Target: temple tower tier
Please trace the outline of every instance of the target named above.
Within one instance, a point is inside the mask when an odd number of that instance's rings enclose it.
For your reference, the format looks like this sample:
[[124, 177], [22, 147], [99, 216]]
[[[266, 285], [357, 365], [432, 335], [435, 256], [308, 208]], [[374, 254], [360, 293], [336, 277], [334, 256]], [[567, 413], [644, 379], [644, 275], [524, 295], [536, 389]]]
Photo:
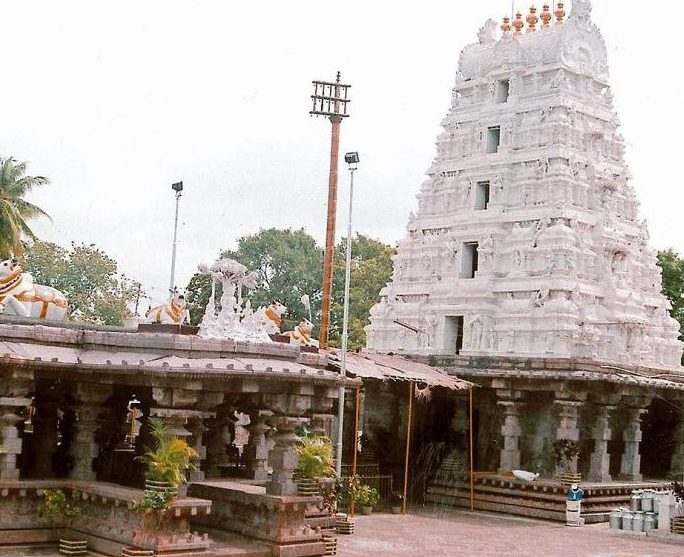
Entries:
[[406, 237], [399, 242], [391, 281], [381, 290], [381, 302], [372, 308], [368, 336], [368, 349], [385, 352], [525, 357], [585, 358], [617, 365], [637, 365], [659, 369], [679, 369], [682, 350], [677, 322], [668, 315], [669, 301], [661, 294], [661, 275], [644, 220], [639, 220], [638, 204], [624, 157], [624, 146], [608, 80], [606, 47], [597, 27], [590, 20], [590, 2], [576, 0], [566, 21], [542, 24], [523, 33], [504, 25], [501, 35], [492, 19], [478, 33], [478, 42], [462, 49], [450, 106], [437, 139], [437, 153], [418, 195], [418, 210], [409, 217]]

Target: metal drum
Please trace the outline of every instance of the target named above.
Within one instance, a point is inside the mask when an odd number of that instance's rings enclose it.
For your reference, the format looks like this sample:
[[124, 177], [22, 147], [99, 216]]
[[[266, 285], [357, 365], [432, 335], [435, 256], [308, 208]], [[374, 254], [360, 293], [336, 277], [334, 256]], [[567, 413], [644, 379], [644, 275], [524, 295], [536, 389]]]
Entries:
[[615, 509], [611, 511], [609, 521], [611, 529], [620, 529], [622, 521], [622, 511], [619, 509]]
[[622, 513], [622, 529], [625, 530], [632, 530], [633, 521], [634, 515], [631, 511], [626, 511]]
[[646, 512], [644, 520], [644, 531], [649, 532], [647, 531], [655, 530], [657, 525], [656, 521], [656, 517], [655, 513], [651, 512]]
[[640, 492], [634, 491], [633, 490], [630, 500], [630, 509], [633, 513], [634, 512], [641, 510], [640, 506], [641, 502], [641, 496]]
[[641, 510], [634, 513], [632, 525], [632, 531], [637, 532], [644, 532], [644, 514]]

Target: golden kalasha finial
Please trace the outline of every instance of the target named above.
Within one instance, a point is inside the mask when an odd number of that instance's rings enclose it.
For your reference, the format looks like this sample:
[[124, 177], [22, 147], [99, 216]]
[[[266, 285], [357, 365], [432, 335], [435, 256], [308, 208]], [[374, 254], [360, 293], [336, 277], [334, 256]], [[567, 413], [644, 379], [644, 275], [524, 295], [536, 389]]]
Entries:
[[540, 18], [542, 22], [542, 28], [548, 28], [553, 17], [550, 11], [550, 8], [548, 3], [543, 4], [542, 12]]
[[528, 26], [527, 32], [534, 32], [536, 29], [536, 25], [539, 20], [538, 16], [536, 14], [536, 9], [534, 6], [530, 6], [530, 11], [526, 19]]
[[511, 29], [510, 19], [508, 16], [504, 16], [502, 24], [501, 23], [500, 28], [501, 30], [504, 35], [508, 34]]
[[556, 6], [556, 9], [554, 13], [556, 20], [557, 23], [562, 23], [566, 13], [564, 10], [564, 3], [562, 2], [558, 2]]
[[523, 21], [521, 12], [518, 11], [512, 24], [516, 34], [520, 34], [522, 29], [524, 26], [524, 21]]

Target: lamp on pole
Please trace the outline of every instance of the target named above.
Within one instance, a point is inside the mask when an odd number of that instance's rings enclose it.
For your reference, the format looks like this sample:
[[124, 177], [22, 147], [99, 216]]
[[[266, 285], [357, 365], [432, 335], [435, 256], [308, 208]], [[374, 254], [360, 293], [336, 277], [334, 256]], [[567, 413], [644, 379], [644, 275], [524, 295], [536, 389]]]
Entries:
[[179, 202], [183, 189], [183, 181], [171, 184], [172, 189], [175, 193], [176, 203], [175, 211], [174, 232], [172, 252], [171, 272], [170, 279], [170, 284], [169, 289], [172, 298], [175, 286], [175, 268], [177, 244], [178, 215], [179, 213]]
[[336, 219], [338, 172], [339, 140], [340, 126], [343, 119], [349, 116], [347, 106], [350, 101], [348, 97], [349, 85], [340, 84], [340, 72], [337, 72], [336, 82], [313, 81], [314, 93], [311, 97], [313, 105], [310, 115], [328, 117], [332, 124], [327, 214], [326, 241], [325, 245], [320, 324], [319, 347], [327, 351], [331, 300], [334, 248]]
[[[342, 378], [346, 378], [346, 361], [348, 345], [349, 298], [350, 284], [351, 261], [352, 245], [352, 212], [354, 177], [354, 172], [358, 169], [359, 157], [358, 152], [350, 152], [345, 154], [345, 161], [348, 165], [350, 174], [349, 213], [348, 220], [346, 253], [344, 299], [343, 312], [343, 326], [341, 342], [341, 363], [340, 370]], [[343, 436], [343, 430], [345, 395], [345, 386], [339, 387], [338, 402], [338, 427], [336, 461], [335, 466], [338, 477], [341, 475]], [[354, 439], [353, 442], [355, 447], [358, 440]]]

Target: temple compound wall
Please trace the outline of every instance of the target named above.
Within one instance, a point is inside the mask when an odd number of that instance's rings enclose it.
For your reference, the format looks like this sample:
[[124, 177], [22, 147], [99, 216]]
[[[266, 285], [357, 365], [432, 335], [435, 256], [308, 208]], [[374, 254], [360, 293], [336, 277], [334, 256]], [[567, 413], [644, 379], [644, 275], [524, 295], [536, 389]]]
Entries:
[[[638, 203], [624, 156], [624, 145], [608, 79], [607, 49], [598, 28], [592, 22], [590, 1], [576, 0], [567, 19], [560, 2], [554, 15], [545, 4], [540, 16], [534, 13], [497, 24], [490, 19], [478, 32], [478, 40], [461, 51], [452, 100], [436, 142], [437, 152], [418, 195], [418, 210], [409, 217], [406, 237], [399, 242], [391, 281], [381, 290], [381, 301], [371, 309], [367, 351], [413, 355], [444, 367], [484, 388], [475, 390], [477, 422], [476, 469], [505, 472], [521, 467], [553, 475], [552, 444], [560, 439], [579, 443], [580, 453], [569, 465], [597, 482], [618, 478], [634, 480], [682, 473], [682, 349], [678, 324], [669, 314], [670, 304], [661, 292], [661, 275], [644, 220], [639, 220]], [[667, 455], [659, 454], [658, 442], [668, 438]]]

